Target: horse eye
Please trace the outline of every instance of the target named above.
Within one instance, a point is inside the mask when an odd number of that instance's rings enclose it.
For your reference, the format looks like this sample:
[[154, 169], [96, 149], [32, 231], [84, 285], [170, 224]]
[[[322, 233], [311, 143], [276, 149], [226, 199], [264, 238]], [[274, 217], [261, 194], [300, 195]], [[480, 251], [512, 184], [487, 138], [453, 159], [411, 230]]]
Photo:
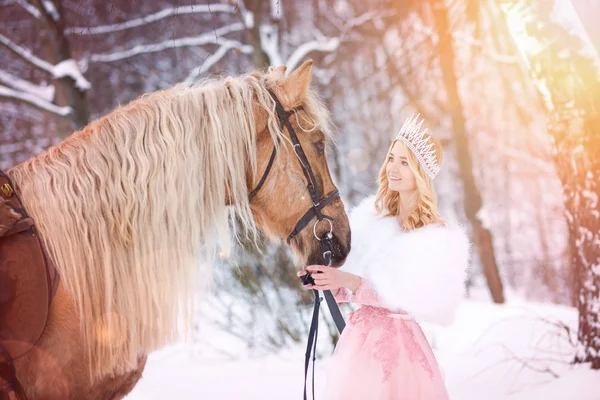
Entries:
[[323, 141], [319, 141], [314, 144], [316, 148], [319, 152], [323, 152], [325, 148], [325, 142]]

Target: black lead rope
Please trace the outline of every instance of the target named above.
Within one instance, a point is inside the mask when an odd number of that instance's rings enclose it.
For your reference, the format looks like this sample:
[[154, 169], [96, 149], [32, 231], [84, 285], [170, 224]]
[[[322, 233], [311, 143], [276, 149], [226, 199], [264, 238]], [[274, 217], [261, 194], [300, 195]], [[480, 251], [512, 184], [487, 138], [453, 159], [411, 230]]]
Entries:
[[[307, 394], [306, 389], [308, 370], [312, 353], [313, 368], [312, 373], [312, 398], [315, 399], [315, 389], [314, 385], [316, 352], [317, 339], [318, 335], [318, 322], [319, 318], [320, 304], [323, 299], [319, 295], [319, 291], [313, 289], [314, 295], [314, 301], [313, 314], [309, 331], [307, 345], [305, 355], [305, 371], [304, 394], [303, 400], [307, 400]], [[340, 335], [345, 327], [345, 322], [340, 310], [334, 297], [330, 290], [323, 291], [327, 304]], [[330, 233], [320, 240], [324, 260], [326, 264], [330, 264], [332, 247]], [[309, 273], [301, 278], [304, 284], [314, 284], [314, 280]]]
[[318, 290], [313, 290], [315, 298], [314, 301], [313, 314], [308, 336], [307, 346], [305, 354], [305, 371], [304, 394], [303, 400], [307, 400], [307, 393], [306, 389], [307, 383], [307, 378], [311, 355], [312, 354], [313, 365], [312, 376], [312, 398], [314, 400], [315, 396], [314, 381], [315, 371], [316, 349], [318, 330], [318, 324], [320, 304], [322, 300], [319, 296]]

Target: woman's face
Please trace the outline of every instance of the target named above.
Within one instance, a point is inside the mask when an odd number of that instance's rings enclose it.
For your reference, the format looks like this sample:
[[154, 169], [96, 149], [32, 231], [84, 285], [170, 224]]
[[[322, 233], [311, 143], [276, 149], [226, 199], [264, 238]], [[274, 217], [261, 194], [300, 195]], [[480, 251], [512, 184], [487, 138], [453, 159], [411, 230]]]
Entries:
[[409, 166], [408, 155], [409, 150], [404, 145], [401, 141], [396, 141], [388, 155], [388, 159], [386, 167], [386, 172], [388, 180], [388, 186], [391, 191], [401, 192], [399, 194], [412, 195], [416, 190], [416, 180], [414, 175]]

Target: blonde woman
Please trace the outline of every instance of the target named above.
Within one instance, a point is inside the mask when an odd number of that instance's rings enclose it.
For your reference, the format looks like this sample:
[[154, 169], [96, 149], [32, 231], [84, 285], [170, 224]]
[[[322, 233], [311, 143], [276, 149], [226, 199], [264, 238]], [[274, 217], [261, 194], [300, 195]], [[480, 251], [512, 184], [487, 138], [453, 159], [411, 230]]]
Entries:
[[376, 195], [367, 198], [351, 212], [352, 249], [344, 266], [339, 269], [318, 265], [307, 266], [297, 274], [302, 276], [309, 272], [316, 283], [305, 287], [321, 290], [332, 290], [338, 302], [360, 303], [360, 308], [351, 313], [330, 362], [327, 384], [328, 400], [444, 400], [449, 398], [439, 367], [430, 346], [417, 321], [427, 321], [446, 324], [452, 321], [455, 309], [463, 296], [466, 271], [469, 261], [470, 244], [462, 228], [446, 223], [438, 211], [433, 179], [439, 171], [442, 160], [442, 150], [438, 141], [421, 129], [422, 123], [417, 116], [408, 119], [390, 146], [378, 178], [379, 187]]

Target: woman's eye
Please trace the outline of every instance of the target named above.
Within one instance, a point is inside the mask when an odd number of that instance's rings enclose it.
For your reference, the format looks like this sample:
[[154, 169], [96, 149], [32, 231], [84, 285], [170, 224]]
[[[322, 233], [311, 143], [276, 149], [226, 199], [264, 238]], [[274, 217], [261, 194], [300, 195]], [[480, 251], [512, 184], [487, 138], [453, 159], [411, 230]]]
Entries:
[[407, 161], [403, 161], [402, 164], [404, 166], [408, 166], [408, 162]]

